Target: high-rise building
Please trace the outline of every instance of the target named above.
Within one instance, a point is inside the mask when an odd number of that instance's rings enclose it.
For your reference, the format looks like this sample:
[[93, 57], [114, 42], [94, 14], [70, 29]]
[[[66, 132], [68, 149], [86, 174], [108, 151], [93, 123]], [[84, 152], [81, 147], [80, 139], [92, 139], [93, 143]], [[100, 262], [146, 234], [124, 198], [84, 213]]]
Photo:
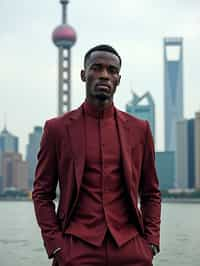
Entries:
[[176, 179], [176, 188], [186, 189], [189, 188], [194, 188], [195, 186], [195, 140], [194, 123], [194, 119], [186, 120], [185, 118], [184, 120], [178, 121], [176, 125]]
[[164, 114], [165, 136], [165, 150], [170, 151], [174, 151], [176, 148], [176, 122], [183, 119], [183, 38], [164, 38]]
[[200, 111], [198, 112], [196, 112], [195, 117], [195, 160], [196, 164], [195, 171], [195, 187], [199, 189], [200, 189]]
[[33, 181], [34, 179], [35, 169], [37, 162], [37, 154], [39, 150], [40, 143], [43, 129], [39, 126], [35, 126], [33, 132], [29, 134], [29, 139], [27, 147], [26, 158], [27, 163], [28, 161], [28, 177], [29, 189], [32, 190]]
[[18, 137], [15, 136], [8, 131], [6, 127], [3, 127], [5, 128], [1, 131], [0, 136], [0, 152], [18, 152]]
[[0, 195], [3, 191], [3, 177], [4, 176], [0, 175]]
[[149, 91], [147, 92], [140, 97], [134, 92], [132, 92], [132, 99], [126, 106], [126, 111], [131, 114], [139, 118], [144, 120], [148, 120], [151, 128], [152, 134], [154, 138], [154, 143], [155, 141], [155, 106], [153, 98]]
[[67, 7], [69, 0], [60, 0], [60, 2], [62, 6], [62, 24], [55, 29], [53, 33], [52, 38], [54, 43], [58, 48], [58, 61], [59, 59], [58, 68], [58, 115], [60, 115], [67, 111], [71, 110], [71, 48], [74, 44], [76, 40], [76, 33], [73, 28], [69, 25], [67, 23]]
[[28, 188], [28, 167], [27, 162], [23, 161], [22, 159], [22, 155], [18, 153], [12, 152], [4, 152], [2, 156], [2, 164], [3, 184], [3, 189], [11, 188], [15, 188], [21, 190], [27, 190]]
[[174, 188], [175, 184], [175, 153], [172, 151], [166, 151], [162, 152], [156, 152], [155, 157], [156, 161], [156, 165], [157, 173], [159, 181], [160, 189], [162, 190], [166, 190]]
[[188, 188], [188, 145], [187, 141], [188, 139], [187, 124], [187, 120], [181, 120], [176, 123], [176, 188], [180, 188], [185, 189], [183, 188]]
[[17, 153], [18, 151], [18, 141], [19, 143], [18, 137], [15, 136], [7, 130], [6, 125], [2, 131], [1, 130], [0, 137], [0, 176], [2, 176], [2, 154], [5, 152], [13, 152]]
[[188, 187], [191, 188], [195, 188], [195, 170], [196, 166], [195, 153], [195, 123], [194, 119], [189, 119], [188, 122]]

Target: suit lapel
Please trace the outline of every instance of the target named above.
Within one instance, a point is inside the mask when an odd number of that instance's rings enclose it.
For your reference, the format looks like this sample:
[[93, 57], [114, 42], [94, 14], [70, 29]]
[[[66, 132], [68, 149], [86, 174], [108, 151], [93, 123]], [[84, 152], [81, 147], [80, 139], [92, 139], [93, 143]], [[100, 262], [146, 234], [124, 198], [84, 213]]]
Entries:
[[120, 140], [122, 164], [123, 166], [124, 175], [128, 191], [131, 187], [131, 182], [132, 170], [131, 161], [132, 163], [131, 156], [131, 136], [128, 120], [121, 112], [117, 110], [116, 112], [117, 116], [117, 123], [119, 132], [119, 136]]
[[85, 164], [85, 131], [84, 118], [81, 106], [79, 109], [73, 112], [70, 118], [70, 123], [68, 126], [69, 134], [70, 138], [70, 142], [72, 146], [73, 158], [74, 158], [75, 166], [75, 174], [76, 178], [77, 190], [79, 192], [80, 187], [83, 175], [84, 168]]

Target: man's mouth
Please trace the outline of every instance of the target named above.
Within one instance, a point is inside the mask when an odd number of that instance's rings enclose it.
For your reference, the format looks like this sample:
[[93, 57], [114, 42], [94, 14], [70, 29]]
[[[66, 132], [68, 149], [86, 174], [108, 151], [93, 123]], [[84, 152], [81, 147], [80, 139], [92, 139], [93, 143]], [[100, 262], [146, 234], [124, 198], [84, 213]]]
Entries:
[[105, 91], [105, 92], [109, 92], [110, 90], [110, 86], [108, 84], [102, 83], [98, 83], [96, 86], [98, 90]]

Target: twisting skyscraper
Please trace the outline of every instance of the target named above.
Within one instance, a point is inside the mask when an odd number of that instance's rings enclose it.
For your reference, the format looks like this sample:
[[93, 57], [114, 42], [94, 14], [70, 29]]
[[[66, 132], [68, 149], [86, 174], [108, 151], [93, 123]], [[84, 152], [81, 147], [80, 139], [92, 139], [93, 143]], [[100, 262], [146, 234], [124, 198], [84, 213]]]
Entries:
[[62, 24], [55, 29], [53, 33], [52, 37], [54, 44], [58, 47], [59, 53], [59, 60], [58, 83], [58, 115], [60, 115], [67, 111], [71, 110], [71, 48], [74, 44], [76, 40], [76, 34], [73, 28], [67, 24], [67, 6], [69, 2], [69, 0], [60, 0], [60, 2], [62, 6]]
[[164, 38], [164, 114], [165, 120], [164, 118], [165, 124], [165, 150], [170, 151], [175, 150], [176, 146], [175, 142], [176, 136], [176, 122], [183, 119], [183, 38]]

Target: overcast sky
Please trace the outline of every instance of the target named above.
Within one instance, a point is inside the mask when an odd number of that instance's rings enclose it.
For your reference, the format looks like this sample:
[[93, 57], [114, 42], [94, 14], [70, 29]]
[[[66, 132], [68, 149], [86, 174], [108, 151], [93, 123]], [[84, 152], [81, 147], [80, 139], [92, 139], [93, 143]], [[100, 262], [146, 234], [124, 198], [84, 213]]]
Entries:
[[[184, 38], [184, 92], [185, 118], [192, 118], [195, 112], [200, 109], [200, 54], [199, 50], [200, 44], [200, 1], [194, 0], [104, 0], [71, 0], [68, 9], [68, 20], [70, 25], [74, 27], [78, 35], [78, 40], [72, 51], [72, 107], [78, 107], [85, 98], [85, 89], [79, 78], [79, 73], [82, 67], [84, 53], [94, 45], [101, 43], [111, 44], [118, 50], [122, 57], [122, 80], [115, 97], [116, 106], [124, 110], [126, 104], [131, 98], [131, 89], [140, 95], [149, 90], [152, 94], [156, 104], [156, 146], [159, 151], [163, 149], [163, 37], [180, 36]], [[24, 154], [29, 135], [35, 125], [43, 126], [46, 119], [56, 116], [57, 108], [57, 50], [50, 40], [53, 29], [61, 22], [61, 7], [58, 0], [27, 0], [0, 0], [0, 125], [0, 129], [3, 129], [5, 113], [8, 130], [20, 137], [20, 151]]]

